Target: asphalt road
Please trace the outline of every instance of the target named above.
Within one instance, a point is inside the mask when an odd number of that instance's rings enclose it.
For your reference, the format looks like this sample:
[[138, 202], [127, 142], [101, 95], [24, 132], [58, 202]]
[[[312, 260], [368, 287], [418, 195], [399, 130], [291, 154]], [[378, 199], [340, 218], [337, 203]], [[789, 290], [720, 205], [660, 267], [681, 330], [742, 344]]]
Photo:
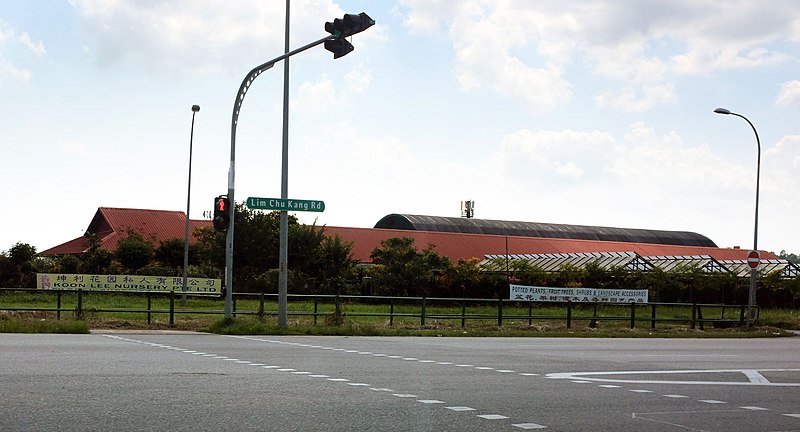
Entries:
[[800, 338], [730, 340], [670, 339], [463, 338], [437, 338], [228, 336], [197, 334], [146, 334], [114, 333], [83, 335], [38, 335], [0, 334], [0, 431], [160, 430], [165, 431], [509, 431], [532, 430], [571, 431], [800, 431]]

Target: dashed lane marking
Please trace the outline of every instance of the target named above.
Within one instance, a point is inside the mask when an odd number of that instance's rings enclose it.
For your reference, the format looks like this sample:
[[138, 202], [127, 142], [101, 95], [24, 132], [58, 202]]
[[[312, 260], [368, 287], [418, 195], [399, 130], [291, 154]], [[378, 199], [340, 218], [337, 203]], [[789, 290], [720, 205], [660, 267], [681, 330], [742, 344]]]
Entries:
[[[270, 365], [208, 353], [201, 353], [197, 351], [162, 345], [134, 339], [130, 339], [117, 336], [103, 335], [106, 337], [123, 341], [147, 345], [157, 348], [163, 348], [181, 352], [192, 355], [200, 355], [205, 357], [244, 365], [260, 367], [264, 369], [287, 373], [298, 376], [307, 376], [317, 378], [324, 378], [332, 382], [343, 383], [353, 387], [363, 387], [375, 392], [386, 392], [398, 398], [405, 399], [415, 399], [418, 403], [428, 405], [446, 405], [447, 402], [436, 399], [416, 399], [420, 397], [410, 393], [403, 393], [387, 388], [376, 388], [367, 383], [353, 382], [345, 378], [331, 378], [327, 375], [321, 374], [314, 374], [308, 371], [299, 371], [293, 368], [282, 367], [278, 365]], [[434, 360], [422, 360], [415, 358], [397, 356], [353, 350], [335, 349], [335, 350], [364, 355], [371, 355], [381, 358], [400, 358], [407, 361], [416, 361], [422, 363], [436, 363], [444, 365], [453, 365], [453, 362], [438, 362]], [[547, 427], [536, 423], [518, 423], [511, 426], [523, 429], [543, 429]], [[490, 420], [501, 420], [511, 418], [500, 414], [480, 414], [475, 417]], [[476, 408], [461, 406], [444, 406], [448, 410], [456, 412], [466, 412], [477, 411]], [[334, 348], [295, 343], [285, 343], [289, 345], [317, 349], [332, 349]], [[475, 367], [481, 370], [493, 370], [500, 373], [516, 373], [512, 370], [506, 370], [487, 367]], [[462, 367], [474, 367], [470, 365], [456, 365]], [[535, 377], [539, 374], [529, 374]], [[253, 340], [264, 341], [260, 339]], [[268, 341], [275, 343], [276, 341]]]

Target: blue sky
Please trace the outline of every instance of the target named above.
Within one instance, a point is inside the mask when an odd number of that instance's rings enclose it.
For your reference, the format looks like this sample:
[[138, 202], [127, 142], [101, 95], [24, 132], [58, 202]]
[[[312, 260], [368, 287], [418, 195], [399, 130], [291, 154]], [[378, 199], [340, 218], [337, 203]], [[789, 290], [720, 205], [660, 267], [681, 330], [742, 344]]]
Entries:
[[[320, 46], [291, 58], [289, 156], [289, 197], [326, 201], [325, 213], [296, 213], [302, 222], [336, 226], [370, 227], [390, 212], [459, 217], [461, 200], [474, 200], [477, 218], [701, 232], [723, 247], [752, 248], [757, 153], [754, 133], [743, 119], [712, 113], [719, 106], [748, 116], [758, 130], [762, 145], [759, 248], [800, 253], [800, 121], [800, 9], [794, 1], [687, 1], [601, 0], [560, 1], [486, 0], [462, 1], [427, 0], [369, 1], [292, 0], [291, 47], [298, 47], [325, 36], [324, 23], [347, 13], [367, 12], [378, 24], [351, 39], [356, 51], [336, 60]], [[0, 179], [5, 188], [0, 251], [21, 240], [43, 250], [82, 235], [99, 206], [185, 211], [192, 104], [201, 105], [195, 120], [191, 217], [199, 218], [212, 208], [213, 197], [227, 192], [231, 112], [239, 84], [250, 69], [283, 53], [285, 1], [4, 0], [0, 5]], [[243, 104], [237, 133], [236, 198], [280, 196], [283, 68], [278, 66], [258, 77]]]

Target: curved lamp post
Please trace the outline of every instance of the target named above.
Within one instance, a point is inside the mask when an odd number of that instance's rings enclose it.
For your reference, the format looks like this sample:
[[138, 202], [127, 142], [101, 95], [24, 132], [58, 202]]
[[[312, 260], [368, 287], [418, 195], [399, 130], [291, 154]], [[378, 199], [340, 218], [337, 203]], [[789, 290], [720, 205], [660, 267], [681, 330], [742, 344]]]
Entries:
[[[752, 122], [743, 115], [736, 113], [724, 108], [717, 108], [713, 111], [718, 114], [733, 115], [744, 119], [750, 126], [755, 134], [758, 152], [757, 159], [756, 193], [755, 200], [755, 214], [754, 231], [753, 250], [757, 252], [758, 230], [759, 196], [760, 172], [761, 147], [759, 137], [756, 129]], [[756, 303], [756, 292], [757, 272], [757, 268], [751, 268], [750, 283], [748, 299], [748, 312], [747, 327], [749, 328], [750, 324], [753, 319], [753, 309]]]
[[189, 245], [190, 205], [191, 179], [192, 156], [193, 138], [193, 132], [195, 115], [200, 109], [199, 105], [194, 105], [191, 107], [192, 113], [192, 118], [190, 136], [189, 161], [188, 178], [187, 203], [185, 226], [185, 237], [184, 252], [183, 273], [182, 296], [182, 304], [186, 303], [187, 294], [188, 268]]

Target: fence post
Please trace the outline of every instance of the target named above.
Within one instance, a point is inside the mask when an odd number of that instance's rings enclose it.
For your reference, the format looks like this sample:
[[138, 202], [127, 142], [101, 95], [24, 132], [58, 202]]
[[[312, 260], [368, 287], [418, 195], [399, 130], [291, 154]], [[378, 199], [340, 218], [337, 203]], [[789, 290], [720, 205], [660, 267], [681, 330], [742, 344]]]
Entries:
[[503, 299], [499, 297], [498, 302], [498, 327], [502, 327], [503, 323]]
[[746, 307], [745, 305], [741, 305], [740, 308], [740, 316], [739, 325], [741, 326], [745, 321], [745, 313]]
[[147, 324], [150, 325], [151, 323], [151, 314], [152, 308], [151, 293], [149, 290], [146, 297], [147, 299]]
[[422, 297], [421, 314], [421, 326], [425, 326], [426, 320], [426, 297], [424, 296]]
[[636, 304], [635, 302], [631, 302], [631, 313], [630, 324], [630, 328], [633, 329], [635, 328], [635, 318], [636, 312], [635, 310]]
[[656, 327], [656, 306], [655, 304], [651, 304], [651, 310], [652, 308], [651, 315], [651, 329], [655, 329]]
[[84, 319], [83, 318], [83, 313], [82, 296], [83, 292], [82, 289], [78, 289], [77, 292], [77, 300], [76, 315], [78, 320]]
[[531, 326], [532, 324], [532, 310], [533, 308], [532, 304], [532, 300], [529, 299], [528, 308], [528, 325]]
[[314, 295], [314, 308], [313, 321], [314, 325], [317, 325], [318, 319], [318, 296], [316, 295]]
[[571, 329], [572, 309], [572, 302], [569, 300], [567, 300], [567, 329]]
[[698, 317], [700, 329], [702, 332], [704, 329], [704, 322], [702, 314], [702, 309], [700, 305], [698, 305], [697, 308]]
[[461, 327], [464, 328], [465, 328], [466, 318], [466, 298], [462, 299], [462, 312]]
[[393, 326], [394, 310], [394, 300], [393, 296], [390, 300], [390, 320], [389, 322], [390, 326]]
[[57, 319], [60, 320], [61, 316], [61, 307], [62, 303], [61, 300], [62, 300], [61, 296], [61, 292], [60, 289], [57, 293]]
[[341, 302], [340, 295], [337, 293], [335, 296], [335, 320], [338, 324], [342, 318], [341, 317]]
[[264, 315], [265, 305], [264, 307], [265, 297], [264, 292], [262, 291], [259, 296], [259, 306], [258, 315], [260, 319], [262, 319]]
[[169, 322], [170, 326], [174, 325], [174, 290], [170, 290], [170, 305], [169, 318]]
[[695, 329], [696, 327], [696, 303], [692, 303], [692, 312], [691, 329]]

